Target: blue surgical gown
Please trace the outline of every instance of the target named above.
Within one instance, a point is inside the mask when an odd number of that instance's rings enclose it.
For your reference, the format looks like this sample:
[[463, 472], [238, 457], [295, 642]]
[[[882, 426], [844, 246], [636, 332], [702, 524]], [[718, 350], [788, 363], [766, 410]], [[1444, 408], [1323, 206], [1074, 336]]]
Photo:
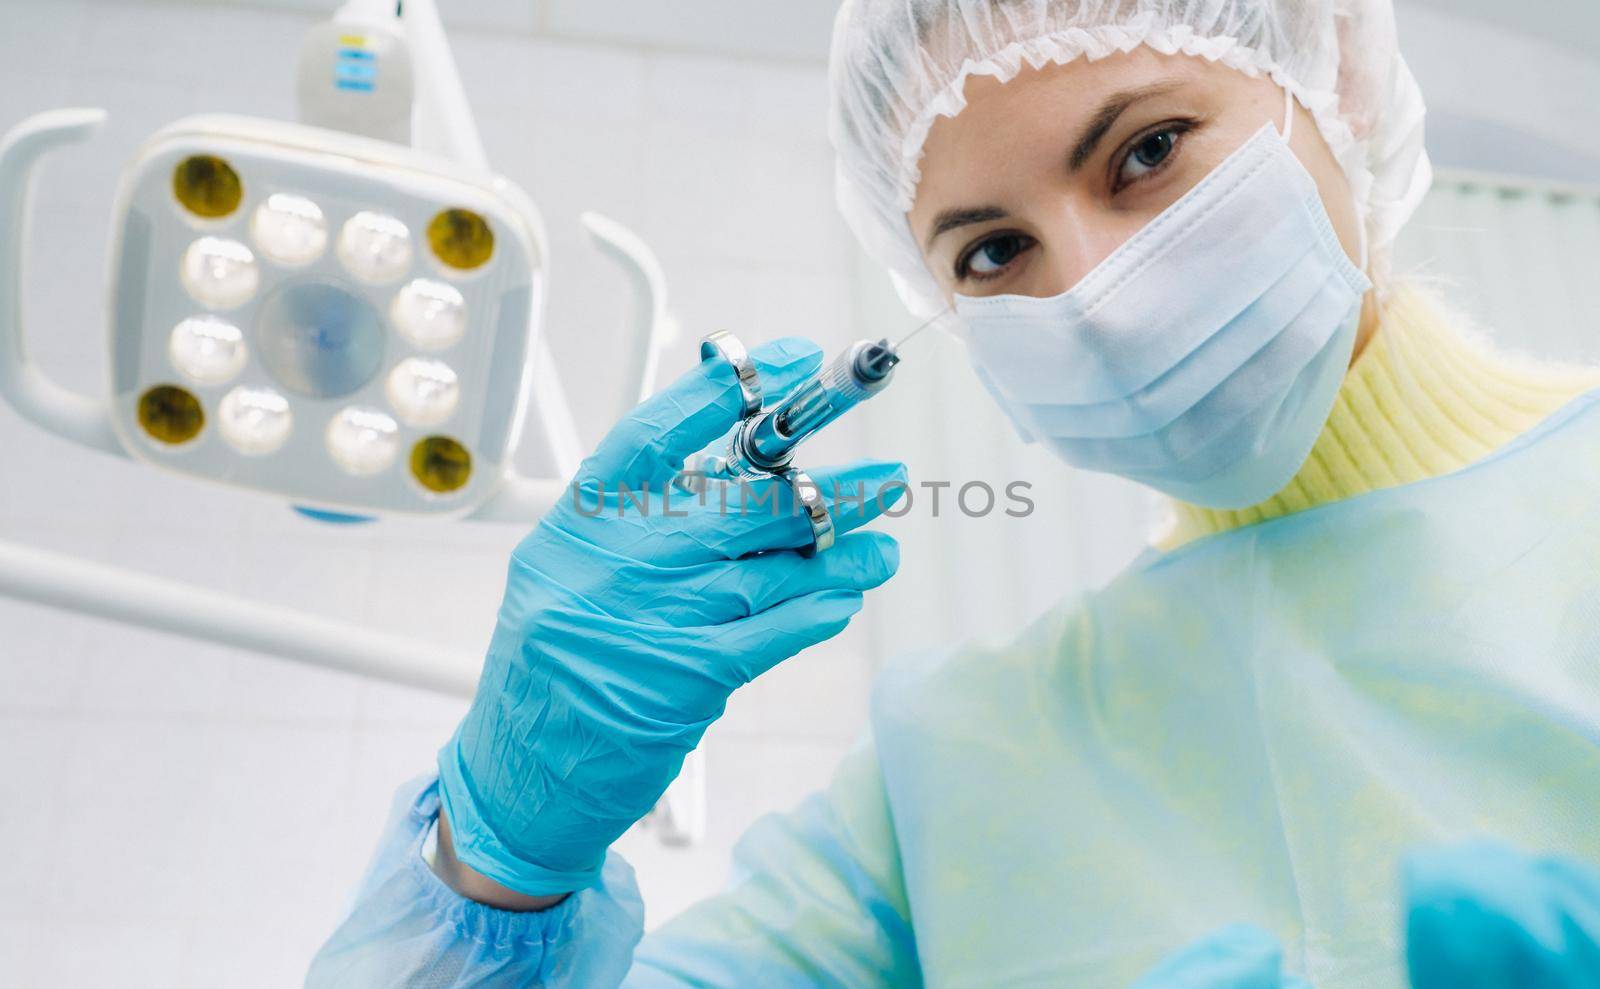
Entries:
[[1579, 399], [1497, 454], [1454, 474], [1352, 498], [1218, 535], [1145, 560], [1103, 589], [1055, 608], [1014, 640], [894, 663], [875, 688], [869, 739], [844, 762], [827, 791], [757, 825], [739, 844], [732, 887], [642, 939], [638, 898], [625, 865], [612, 860], [600, 885], [543, 914], [506, 915], [453, 898], [418, 861], [421, 836], [438, 803], [427, 780], [409, 791], [348, 918], [315, 962], [310, 985], [731, 987], [1046, 986], [1123, 989], [1161, 958], [1227, 922], [1255, 923], [1284, 940], [1286, 966], [1321, 989], [1401, 989], [1406, 983], [1397, 861], [1412, 847], [1483, 837], [1590, 862], [1600, 855], [1600, 408], [1595, 396]]

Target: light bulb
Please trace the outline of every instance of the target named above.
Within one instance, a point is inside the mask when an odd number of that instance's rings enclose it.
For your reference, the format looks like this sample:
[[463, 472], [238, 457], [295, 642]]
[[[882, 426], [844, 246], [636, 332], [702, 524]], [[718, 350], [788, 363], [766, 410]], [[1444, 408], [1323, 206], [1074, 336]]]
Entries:
[[270, 454], [281, 448], [289, 437], [292, 426], [292, 414], [288, 400], [278, 392], [262, 388], [237, 387], [223, 398], [218, 410], [218, 428], [224, 439], [240, 453], [255, 456]]
[[468, 209], [454, 208], [445, 210], [436, 215], [426, 229], [427, 238], [435, 256], [447, 267], [459, 270], [472, 270], [480, 267], [491, 258], [494, 248], [494, 235], [486, 220], [480, 215]]
[[184, 319], [174, 328], [169, 339], [168, 356], [176, 368], [192, 381], [200, 385], [219, 385], [230, 381], [242, 371], [248, 360], [248, 350], [241, 330], [233, 324], [213, 316], [200, 316]]
[[391, 282], [403, 276], [410, 267], [412, 254], [410, 234], [405, 224], [393, 216], [364, 210], [352, 217], [342, 228], [336, 249], [339, 258], [349, 272], [362, 281], [374, 284]]
[[309, 263], [319, 257], [325, 249], [328, 237], [327, 225], [322, 210], [311, 200], [301, 196], [276, 192], [259, 206], [252, 217], [251, 230], [256, 245], [266, 257], [284, 265], [300, 265]]
[[202, 306], [216, 310], [229, 310], [244, 304], [255, 294], [259, 285], [259, 272], [254, 256], [248, 247], [239, 241], [207, 236], [194, 241], [186, 250], [181, 263], [181, 280], [191, 297]]
[[204, 427], [205, 417], [201, 403], [194, 394], [183, 388], [171, 385], [158, 385], [141, 394], [137, 407], [138, 421], [147, 434], [161, 443], [174, 446], [189, 442], [199, 435]]
[[413, 357], [401, 361], [390, 374], [387, 381], [386, 394], [404, 422], [412, 426], [423, 428], [442, 424], [454, 414], [459, 403], [460, 389], [457, 375], [453, 369], [439, 361]]
[[174, 170], [172, 187], [175, 196], [182, 205], [193, 214], [204, 219], [218, 219], [228, 216], [236, 210], [243, 198], [243, 187], [237, 172], [223, 159], [208, 155], [196, 155], [183, 159]]
[[443, 436], [430, 436], [418, 442], [413, 448], [409, 464], [413, 477], [427, 490], [436, 494], [450, 494], [466, 486], [472, 474], [472, 459], [469, 451], [456, 440]]
[[342, 410], [330, 421], [326, 434], [326, 444], [333, 459], [344, 471], [357, 476], [368, 476], [382, 472], [394, 463], [399, 447], [399, 426], [392, 417], [376, 409], [353, 406]]
[[440, 350], [452, 346], [462, 338], [466, 329], [466, 305], [462, 294], [451, 285], [434, 280], [418, 278], [410, 282], [397, 293], [391, 305], [391, 319], [398, 331], [416, 347], [426, 350]]

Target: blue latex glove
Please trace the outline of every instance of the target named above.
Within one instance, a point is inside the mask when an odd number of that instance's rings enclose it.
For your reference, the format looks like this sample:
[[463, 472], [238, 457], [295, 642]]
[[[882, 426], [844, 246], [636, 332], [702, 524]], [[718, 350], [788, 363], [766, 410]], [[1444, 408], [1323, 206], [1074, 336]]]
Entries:
[[1402, 867], [1407, 906], [1406, 928], [1408, 968], [1414, 989], [1569, 989], [1600, 986], [1600, 874], [1585, 864], [1554, 858], [1533, 858], [1496, 845], [1478, 844], [1412, 855]]
[[[575, 488], [513, 552], [506, 590], [475, 701], [439, 760], [441, 801], [461, 861], [505, 886], [531, 896], [585, 889], [597, 880], [608, 845], [651, 809], [735, 689], [805, 648], [838, 634], [862, 605], [862, 592], [886, 581], [898, 567], [898, 544], [884, 533], [843, 534], [831, 549], [808, 560], [792, 549], [811, 544], [810, 527], [780, 480], [712, 488], [703, 501], [667, 487], [686, 457], [727, 433], [737, 421], [741, 394], [731, 367], [716, 360], [699, 366], [624, 418], [581, 466]], [[809, 472], [833, 507], [837, 532], [846, 533], [893, 504], [905, 474], [900, 464], [864, 463], [841, 469]], [[808, 341], [788, 339], [753, 350], [769, 398], [789, 390], [820, 367], [821, 351]], [[647, 508], [637, 494], [649, 485]]]
[[1223, 928], [1174, 955], [1143, 976], [1131, 989], [1309, 989], [1305, 981], [1282, 973], [1282, 947], [1270, 934], [1254, 926], [1239, 924]]

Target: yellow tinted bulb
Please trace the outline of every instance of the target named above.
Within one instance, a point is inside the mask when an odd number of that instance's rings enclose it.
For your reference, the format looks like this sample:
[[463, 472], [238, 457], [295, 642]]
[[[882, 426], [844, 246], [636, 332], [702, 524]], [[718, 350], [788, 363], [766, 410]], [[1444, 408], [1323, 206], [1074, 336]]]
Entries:
[[419, 441], [413, 449], [410, 464], [412, 474], [423, 487], [435, 493], [446, 494], [459, 490], [468, 483], [472, 471], [471, 455], [459, 442], [444, 436], [432, 436]]
[[189, 391], [173, 385], [162, 385], [151, 388], [140, 397], [138, 405], [138, 420], [143, 429], [154, 439], [167, 445], [178, 445], [189, 441], [198, 436], [204, 427], [205, 416], [199, 399]]
[[192, 213], [203, 218], [214, 219], [230, 215], [238, 208], [243, 197], [242, 185], [238, 175], [228, 163], [220, 158], [207, 155], [195, 155], [182, 160], [174, 170], [173, 185], [174, 193], [179, 202]]
[[436, 215], [427, 227], [427, 238], [435, 256], [448, 267], [461, 270], [476, 269], [488, 261], [494, 251], [494, 235], [486, 220], [477, 213], [463, 209], [447, 209]]

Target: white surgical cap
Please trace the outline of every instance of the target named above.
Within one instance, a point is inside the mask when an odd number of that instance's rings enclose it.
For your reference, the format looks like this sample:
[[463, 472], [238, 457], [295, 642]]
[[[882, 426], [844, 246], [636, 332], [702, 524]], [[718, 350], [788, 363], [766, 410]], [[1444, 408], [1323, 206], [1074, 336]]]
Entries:
[[1223, 64], [1253, 76], [1267, 75], [1308, 109], [1350, 182], [1378, 281], [1384, 277], [1388, 249], [1430, 185], [1431, 170], [1423, 145], [1424, 101], [1398, 49], [1391, 0], [845, 0], [836, 20], [832, 54], [830, 134], [837, 154], [837, 193], [842, 212], [870, 255], [888, 268], [902, 297], [918, 315], [931, 316], [945, 308], [940, 290], [924, 263], [907, 219], [918, 186], [923, 147], [936, 117], [957, 115], [965, 106], [964, 85], [970, 76], [987, 75], [1007, 83], [1023, 70], [1085, 58], [1095, 60], [1144, 45], [1166, 54], [1183, 53]]

